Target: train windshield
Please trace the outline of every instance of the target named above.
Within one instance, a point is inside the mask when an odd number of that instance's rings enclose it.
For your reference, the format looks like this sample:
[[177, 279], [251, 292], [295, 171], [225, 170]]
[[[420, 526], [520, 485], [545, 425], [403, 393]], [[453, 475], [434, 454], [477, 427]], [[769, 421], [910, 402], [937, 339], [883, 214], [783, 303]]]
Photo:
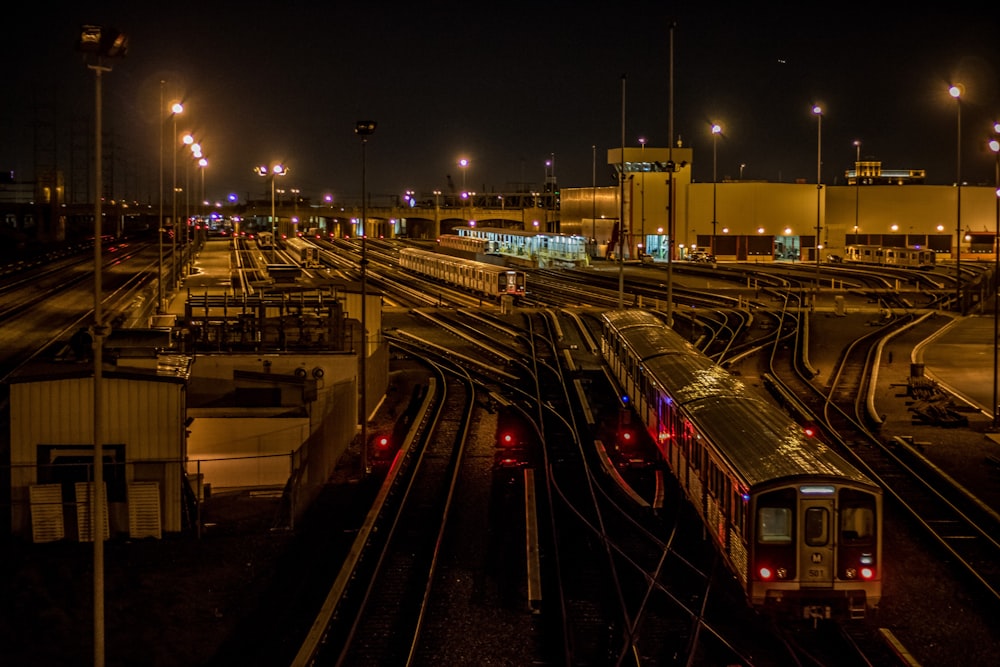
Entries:
[[840, 530], [842, 543], [846, 545], [860, 545], [873, 543], [875, 535], [875, 509], [870, 499], [866, 494], [854, 493], [849, 494], [846, 490], [842, 493], [842, 505], [840, 511]]
[[758, 520], [757, 533], [759, 542], [771, 544], [786, 544], [791, 543], [793, 522], [791, 509], [786, 507], [761, 507], [758, 511]]

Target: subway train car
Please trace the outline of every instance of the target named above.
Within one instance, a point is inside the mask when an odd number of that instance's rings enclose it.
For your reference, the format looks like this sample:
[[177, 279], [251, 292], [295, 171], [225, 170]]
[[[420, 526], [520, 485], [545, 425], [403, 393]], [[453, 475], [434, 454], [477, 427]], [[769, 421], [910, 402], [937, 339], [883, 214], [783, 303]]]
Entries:
[[753, 607], [810, 618], [862, 619], [866, 611], [878, 607], [882, 592], [882, 489], [840, 455], [810, 435], [784, 411], [712, 361], [647, 310], [614, 310], [601, 314], [601, 345], [606, 364], [659, 450]]
[[319, 268], [321, 265], [318, 246], [305, 239], [297, 237], [292, 237], [285, 241], [286, 250], [294, 259], [298, 264], [304, 268]]
[[524, 271], [466, 259], [415, 248], [402, 248], [399, 255], [400, 267], [467, 290], [480, 295], [495, 298], [507, 295], [517, 298], [526, 294], [526, 279]]
[[934, 251], [925, 248], [909, 247], [892, 247], [873, 245], [848, 245], [845, 249], [845, 261], [855, 263], [883, 266], [890, 266], [931, 270], [936, 266], [936, 255]]

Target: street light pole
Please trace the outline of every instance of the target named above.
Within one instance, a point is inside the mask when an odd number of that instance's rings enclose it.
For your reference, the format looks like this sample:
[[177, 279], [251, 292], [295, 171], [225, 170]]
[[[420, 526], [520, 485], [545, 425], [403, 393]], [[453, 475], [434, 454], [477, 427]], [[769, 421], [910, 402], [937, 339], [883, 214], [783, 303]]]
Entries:
[[956, 144], [957, 148], [956, 169], [956, 198], [957, 202], [956, 209], [956, 307], [960, 315], [964, 313], [961, 290], [961, 243], [962, 239], [961, 216], [961, 100], [962, 88], [958, 85], [952, 85], [949, 89], [949, 94], [956, 100], [957, 137]]
[[164, 311], [163, 286], [162, 282], [163, 276], [163, 238], [164, 228], [163, 224], [164, 212], [163, 199], [164, 195], [163, 160], [164, 128], [164, 122], [162, 115], [165, 80], [160, 80], [160, 96], [157, 114], [159, 129], [159, 205], [158, 228], [158, 262], [157, 285], [157, 313], [161, 315]]
[[[368, 139], [374, 132], [377, 125], [376, 121], [366, 120], [356, 122], [355, 133], [361, 137], [362, 147], [362, 223], [360, 274], [361, 274], [361, 329], [362, 341], [360, 359], [360, 369], [361, 437], [361, 475], [368, 475], [367, 426], [368, 415], [367, 400], [367, 366], [368, 342], [366, 312], [367, 288], [366, 276], [367, 270], [366, 239], [367, 235], [366, 170], [366, 147]], [[467, 164], [467, 160], [462, 159], [463, 167]], [[463, 170], [463, 191], [464, 189], [464, 168]]]
[[713, 202], [712, 225], [711, 254], [714, 256], [716, 251], [715, 244], [716, 240], [717, 220], [717, 143], [718, 137], [721, 132], [721, 127], [717, 124], [713, 124], [711, 130], [713, 137]]
[[596, 145], [592, 145], [592, 230], [591, 243], [596, 245]]
[[103, 64], [105, 58], [124, 56], [127, 51], [127, 36], [115, 30], [106, 30], [98, 26], [83, 25], [77, 48], [96, 57], [96, 64], [86, 66], [95, 72], [95, 187], [94, 210], [94, 310], [93, 340], [94, 366], [93, 405], [93, 490], [91, 498], [91, 526], [93, 542], [93, 605], [94, 667], [103, 667], [105, 660], [104, 552], [106, 501], [103, 472], [104, 461], [103, 450], [104, 429], [103, 418], [104, 407], [102, 389], [103, 343], [105, 332], [102, 308], [102, 203], [103, 186], [102, 163], [102, 73], [111, 71], [110, 67]]
[[820, 272], [821, 238], [821, 195], [822, 191], [821, 172], [821, 126], [823, 111], [819, 105], [814, 105], [812, 110], [817, 118], [817, 207], [816, 230], [816, 288], [818, 293], [820, 286]]
[[641, 262], [645, 249], [645, 185], [646, 162], [645, 164], [644, 151], [646, 143], [646, 138], [639, 138], [641, 149], [642, 172], [641, 176], [640, 187], [642, 199], [641, 204], [641, 225], [640, 229], [641, 245], [636, 251]]
[[172, 221], [171, 256], [171, 289], [175, 289], [177, 282], [177, 237], [178, 233], [177, 214], [177, 186], [176, 177], [177, 147], [176, 142], [178, 138], [177, 131], [177, 116], [184, 111], [182, 103], [174, 103], [171, 108], [173, 137], [171, 141], [172, 151], [172, 210], [171, 217]]
[[[860, 153], [861, 141], [856, 139], [853, 143], [856, 148], [855, 179], [855, 184], [856, 206], [855, 217], [854, 234], [857, 235], [859, 227], [859, 198], [860, 176]], [[854, 242], [857, 242], [856, 237]]]
[[277, 225], [276, 221], [275, 196], [275, 177], [287, 175], [288, 170], [283, 164], [275, 164], [270, 167], [262, 165], [255, 168], [255, 172], [259, 175], [268, 177], [270, 184], [271, 212], [271, 264], [276, 263]]
[[[994, 312], [993, 331], [993, 390], [992, 405], [993, 411], [992, 430], [1000, 430], [1000, 418], [998, 404], [998, 337], [1000, 337], [1000, 137], [991, 140], [988, 145], [995, 157], [995, 228], [994, 251], [995, 258], [994, 267], [993, 285], [994, 299], [993, 308]], [[1000, 122], [995, 122], [993, 131], [1000, 136]]]

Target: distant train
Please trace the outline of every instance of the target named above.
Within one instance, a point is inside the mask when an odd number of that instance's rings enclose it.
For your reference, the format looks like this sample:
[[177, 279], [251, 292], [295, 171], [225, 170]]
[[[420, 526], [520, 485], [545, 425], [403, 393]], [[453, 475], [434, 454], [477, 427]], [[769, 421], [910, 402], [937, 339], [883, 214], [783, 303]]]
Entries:
[[268, 231], [260, 231], [255, 234], [258, 247], [261, 249], [269, 250], [273, 248], [274, 244], [274, 237], [272, 232]]
[[933, 269], [936, 265], [936, 253], [930, 249], [915, 247], [893, 247], [874, 245], [848, 245], [845, 249], [845, 261], [849, 262], [883, 266], [894, 266], [927, 270]]
[[648, 311], [618, 310], [603, 313], [601, 345], [606, 362], [688, 498], [754, 608], [794, 612], [808, 618], [833, 617], [859, 618], [878, 606], [882, 593], [882, 544], [883, 496], [881, 488], [829, 447], [807, 434], [791, 417], [715, 363]]
[[285, 240], [286, 251], [292, 256], [297, 264], [304, 268], [319, 268], [323, 265], [320, 260], [320, 248], [308, 240], [298, 237], [293, 237]]
[[517, 298], [526, 294], [526, 277], [524, 271], [482, 262], [475, 261], [415, 248], [402, 248], [400, 252], [400, 266], [405, 269], [460, 287], [480, 295], [497, 298], [507, 295]]

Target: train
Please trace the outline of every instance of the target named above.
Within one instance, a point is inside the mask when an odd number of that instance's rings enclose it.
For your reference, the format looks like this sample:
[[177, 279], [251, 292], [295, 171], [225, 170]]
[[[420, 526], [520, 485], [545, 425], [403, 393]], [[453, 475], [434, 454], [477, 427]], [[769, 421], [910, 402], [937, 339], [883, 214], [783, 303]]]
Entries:
[[285, 249], [294, 259], [297, 264], [304, 268], [319, 268], [323, 265], [320, 260], [320, 251], [319, 247], [307, 240], [299, 237], [292, 237], [285, 240]]
[[882, 594], [883, 491], [872, 480], [763, 395], [718, 365], [648, 310], [614, 310], [601, 313], [601, 348], [606, 363], [684, 494], [698, 514], [728, 568], [740, 584], [749, 604], [759, 611], [814, 620], [820, 618], [859, 619], [878, 607]]
[[269, 250], [273, 248], [274, 244], [274, 234], [270, 231], [260, 231], [256, 233], [256, 240], [257, 244], [260, 249]]
[[479, 295], [494, 298], [509, 296], [517, 299], [526, 295], [526, 275], [524, 271], [507, 267], [442, 254], [417, 248], [402, 248], [399, 254], [400, 267], [462, 288]]
[[897, 247], [874, 245], [863, 245], [855, 244], [846, 246], [844, 261], [854, 263], [884, 266], [894, 266], [924, 270], [932, 270], [936, 265], [936, 253], [928, 249], [915, 246], [905, 247]]

